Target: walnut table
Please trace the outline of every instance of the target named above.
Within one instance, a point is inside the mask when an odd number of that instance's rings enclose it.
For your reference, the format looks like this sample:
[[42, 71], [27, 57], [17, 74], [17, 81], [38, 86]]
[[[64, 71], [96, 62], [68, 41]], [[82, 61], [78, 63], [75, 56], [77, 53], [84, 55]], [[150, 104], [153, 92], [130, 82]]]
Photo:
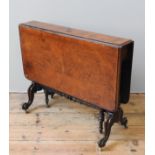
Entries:
[[24, 72], [26, 78], [32, 81], [32, 83], [28, 89], [28, 102], [23, 104], [22, 108], [26, 111], [33, 102], [34, 94], [35, 93], [40, 90], [44, 90], [45, 94], [45, 99], [47, 106], [49, 101], [48, 97], [50, 94], [52, 98], [55, 93], [57, 93], [77, 102], [92, 106], [100, 110], [99, 121], [99, 130], [101, 134], [103, 131], [103, 122], [104, 124], [104, 136], [98, 143], [100, 147], [104, 147], [109, 137], [112, 125], [116, 122], [118, 122], [126, 128], [127, 126], [127, 118], [123, 116], [123, 111], [120, 106], [121, 103], [127, 103], [129, 99], [131, 75], [133, 48], [133, 41], [131, 40], [90, 32], [70, 28], [51, 24], [43, 23], [35, 21], [19, 24], [20, 40]]

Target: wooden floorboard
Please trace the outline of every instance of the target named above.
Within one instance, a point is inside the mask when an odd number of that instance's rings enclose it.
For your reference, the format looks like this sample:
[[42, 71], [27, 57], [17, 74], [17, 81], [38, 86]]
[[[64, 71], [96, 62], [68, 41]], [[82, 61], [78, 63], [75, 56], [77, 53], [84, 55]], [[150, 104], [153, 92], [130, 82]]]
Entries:
[[118, 155], [120, 154], [129, 155], [133, 154], [138, 155], [143, 155], [145, 146], [144, 142], [145, 118], [145, 113], [144, 102], [145, 94], [131, 94], [130, 100], [128, 104], [122, 105], [126, 116], [128, 117], [128, 129], [124, 129], [123, 127], [118, 124], [116, 124], [113, 126], [111, 134], [107, 143], [106, 147], [101, 149], [97, 146], [97, 142], [102, 136], [98, 131], [98, 110], [70, 101], [66, 98], [55, 95], [54, 98], [50, 102], [50, 108], [46, 108], [44, 101], [44, 95], [41, 93], [36, 94], [35, 99], [33, 104], [30, 108], [30, 113], [26, 114], [22, 111], [21, 106], [23, 102], [27, 101], [27, 94], [23, 93], [10, 93], [10, 155], [21, 155], [21, 151], [25, 155], [103, 155]]

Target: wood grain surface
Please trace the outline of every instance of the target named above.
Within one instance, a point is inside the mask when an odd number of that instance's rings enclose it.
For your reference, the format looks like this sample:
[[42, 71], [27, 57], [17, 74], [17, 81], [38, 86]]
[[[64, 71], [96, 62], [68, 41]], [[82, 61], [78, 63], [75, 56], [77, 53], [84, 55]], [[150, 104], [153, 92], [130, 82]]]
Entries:
[[[104, 109], [111, 111], [116, 111], [120, 101], [120, 87], [121, 67], [123, 60], [123, 51], [122, 47], [126, 44], [126, 48], [129, 43], [131, 44], [131, 40], [122, 39], [115, 37], [110, 37], [85, 31], [67, 28], [61, 26], [51, 25], [35, 22], [31, 22], [24, 24], [20, 24], [19, 28], [20, 32], [20, 38], [22, 54], [23, 65], [25, 77], [30, 80], [55, 89], [59, 91], [75, 97]], [[125, 80], [128, 86], [123, 87], [128, 90], [126, 94], [127, 101], [129, 94], [130, 78], [132, 76], [128, 73], [128, 79]], [[130, 53], [132, 53], [132, 50], [128, 51], [128, 47], [125, 52], [127, 58]], [[131, 67], [123, 69], [131, 73]], [[89, 37], [91, 36], [91, 39], [86, 38]], [[124, 89], [122, 92], [126, 92]], [[128, 66], [132, 63], [130, 62]]]
[[118, 37], [106, 35], [88, 31], [78, 29], [62, 26], [53, 24], [45, 23], [37, 21], [32, 21], [25, 23], [19, 25], [27, 26], [36, 29], [36, 28], [42, 30], [46, 31], [50, 33], [55, 33], [65, 35], [72, 37], [78, 37], [79, 39], [81, 38], [83, 40], [87, 40], [95, 42], [95, 41], [97, 42], [106, 43], [112, 46], [114, 46], [114, 45], [118, 47], [125, 45], [131, 42], [132, 42], [132, 40]]

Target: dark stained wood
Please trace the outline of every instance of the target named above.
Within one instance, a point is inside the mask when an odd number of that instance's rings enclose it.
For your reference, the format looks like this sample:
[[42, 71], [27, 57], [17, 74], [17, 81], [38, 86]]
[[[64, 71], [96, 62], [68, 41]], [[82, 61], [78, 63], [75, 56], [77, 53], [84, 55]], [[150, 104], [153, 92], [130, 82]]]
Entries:
[[[127, 78], [128, 88], [125, 87], [126, 85], [121, 86], [121, 81], [126, 74], [121, 71], [123, 61], [130, 60], [129, 67], [126, 68], [131, 72], [131, 64], [132, 56], [128, 59], [128, 54], [132, 53], [132, 50], [129, 51], [128, 48], [124, 50], [123, 47], [134, 43], [131, 40], [108, 36], [80, 30], [68, 28], [60, 26], [48, 24], [37, 22], [29, 22], [24, 24], [20, 24], [19, 28], [20, 32], [20, 37], [22, 53], [23, 64], [25, 77], [30, 80], [52, 88], [78, 98], [85, 101], [107, 110], [112, 111], [116, 111], [119, 105], [121, 98], [126, 97], [125, 103], [127, 101], [129, 94], [128, 92], [130, 89], [130, 77]], [[120, 95], [120, 93], [127, 89], [128, 90], [123, 95]], [[126, 55], [124, 56], [125, 51], [128, 51]]]
[[120, 95], [120, 102], [123, 103], [127, 103], [129, 100], [130, 89], [131, 77], [132, 62], [133, 52], [133, 43], [131, 43], [127, 45], [122, 47], [121, 52], [122, 57], [121, 62], [121, 71], [120, 80], [121, 78], [120, 87], [120, 92], [118, 93], [120, 93], [119, 97]]

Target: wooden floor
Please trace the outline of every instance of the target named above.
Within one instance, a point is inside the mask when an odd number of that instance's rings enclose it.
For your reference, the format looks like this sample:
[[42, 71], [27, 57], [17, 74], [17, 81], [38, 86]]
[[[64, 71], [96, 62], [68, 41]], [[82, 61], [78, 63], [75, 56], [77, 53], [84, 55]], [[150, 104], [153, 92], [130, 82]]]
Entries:
[[70, 101], [64, 98], [57, 95], [50, 101], [50, 108], [46, 108], [44, 101], [44, 95], [41, 93], [36, 94], [35, 98], [34, 103], [30, 108], [30, 113], [26, 114], [22, 111], [21, 107], [21, 103], [28, 100], [26, 94], [11, 93], [10, 96], [10, 155], [103, 155], [144, 155], [144, 119], [145, 115], [144, 104], [144, 94], [132, 94], [130, 98], [130, 102], [127, 104], [122, 106], [124, 110], [125, 114], [128, 118], [128, 129], [124, 129], [121, 125], [120, 127], [117, 123], [113, 126], [109, 140], [105, 148], [100, 149], [96, 143], [102, 136], [98, 131], [98, 111], [95, 109]]

